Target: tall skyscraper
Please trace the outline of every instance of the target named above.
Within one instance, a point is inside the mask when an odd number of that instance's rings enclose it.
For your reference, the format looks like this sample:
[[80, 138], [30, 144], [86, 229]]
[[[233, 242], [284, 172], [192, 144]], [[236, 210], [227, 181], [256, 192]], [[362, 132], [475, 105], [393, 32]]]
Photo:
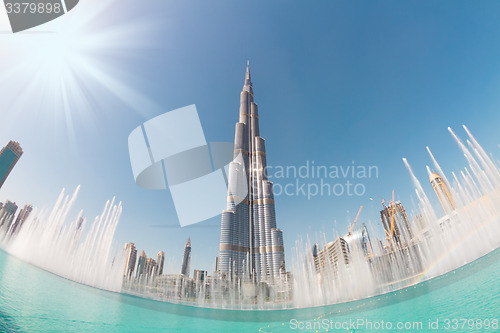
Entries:
[[189, 237], [188, 239], [185, 246], [181, 270], [181, 275], [184, 275], [185, 277], [189, 277], [190, 270], [191, 250], [191, 242]]
[[138, 260], [137, 265], [136, 277], [138, 278], [145, 274], [145, 270], [147, 257], [145, 252], [143, 249], [139, 256]]
[[285, 272], [285, 263], [282, 231], [276, 227], [273, 187], [273, 183], [268, 180], [266, 172], [267, 163], [266, 158], [265, 142], [259, 132], [259, 123], [258, 108], [254, 100], [253, 90], [248, 64], [244, 84], [240, 97], [239, 121], [236, 125], [235, 131], [234, 158], [229, 167], [228, 183], [227, 209], [222, 212], [219, 254], [219, 273], [230, 278], [247, 279], [254, 281], [272, 280]]
[[33, 209], [31, 204], [26, 204], [23, 208], [19, 213], [16, 219], [11, 228], [10, 233], [13, 234], [17, 231], [19, 231], [22, 226], [28, 217], [32, 210]]
[[455, 203], [449, 190], [447, 185], [438, 173], [434, 172], [430, 174], [430, 181], [436, 194], [437, 195], [444, 210], [446, 214], [447, 214], [456, 209]]
[[15, 202], [10, 202], [12, 201], [7, 200], [4, 204], [0, 210], [0, 227], [4, 227], [7, 231], [12, 222], [18, 207]]
[[18, 142], [10, 141], [7, 146], [2, 149], [0, 153], [0, 189], [8, 176], [16, 164], [23, 153], [22, 149]]
[[164, 266], [165, 254], [163, 251], [159, 251], [157, 257], [157, 264], [158, 266], [157, 275], [162, 275], [163, 273]]
[[126, 263], [125, 262], [125, 267], [124, 276], [129, 277], [129, 279], [132, 275], [135, 267], [137, 256], [137, 250], [134, 244], [135, 243], [127, 243], [129, 244], [125, 244], [124, 251]]

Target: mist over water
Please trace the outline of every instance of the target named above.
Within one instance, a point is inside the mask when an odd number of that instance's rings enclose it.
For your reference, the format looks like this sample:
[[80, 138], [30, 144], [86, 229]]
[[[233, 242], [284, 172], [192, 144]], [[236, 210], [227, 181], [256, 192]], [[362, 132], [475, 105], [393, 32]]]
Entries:
[[[294, 283], [294, 307], [304, 307], [331, 304], [364, 298], [407, 287], [443, 274], [462, 266], [500, 247], [500, 169], [464, 125], [468, 137], [466, 146], [450, 127], [449, 130], [469, 165], [458, 174], [452, 173], [449, 179], [428, 147], [426, 148], [434, 165], [426, 167], [430, 178], [433, 170], [437, 172], [448, 186], [455, 207], [443, 200], [443, 208], [448, 213], [440, 217], [431, 204], [431, 200], [439, 200], [435, 193], [428, 195], [415, 175], [407, 158], [402, 158], [413, 182], [418, 200], [418, 212], [413, 217], [411, 227], [413, 234], [411, 241], [403, 246], [392, 242], [388, 236], [386, 240], [377, 240], [373, 235], [369, 254], [355, 242], [350, 242], [350, 264], [338, 264], [334, 275], [323, 268], [314, 267], [313, 244], [308, 235], [305, 240], [298, 240], [294, 246], [295, 256], [293, 263]], [[327, 239], [323, 234], [320, 248], [334, 239]], [[446, 197], [442, 190], [437, 187], [439, 198]]]
[[[197, 306], [233, 309], [276, 309], [299, 308], [339, 303], [361, 299], [407, 287], [446, 273], [485, 255], [500, 246], [500, 169], [464, 125], [468, 139], [464, 142], [449, 128], [451, 134], [467, 162], [467, 167], [457, 173], [445, 174], [429, 147], [427, 148], [432, 164], [426, 168], [431, 179], [436, 171], [448, 187], [453, 204], [443, 201], [444, 217], [434, 210], [432, 203], [438, 200], [436, 193], [426, 194], [409, 161], [403, 158], [403, 162], [413, 182], [417, 199], [417, 212], [411, 216], [407, 240], [395, 242], [389, 235], [384, 239], [377, 239], [368, 225], [371, 239], [363, 244], [359, 239], [366, 236], [356, 231], [345, 237], [349, 261], [338, 260], [333, 266], [312, 251], [318, 242], [317, 250], [325, 249], [335, 240], [323, 235], [313, 242], [310, 236], [296, 241], [293, 249], [292, 274], [270, 284], [254, 284], [241, 280], [212, 279], [210, 284], [175, 275], [131, 277], [124, 279], [124, 260], [122, 252], [113, 246], [113, 240], [122, 210], [121, 203], [116, 204], [114, 199], [106, 203], [101, 214], [90, 223], [84, 218], [82, 210], [73, 221], [67, 217], [79, 193], [79, 187], [70, 195], [62, 191], [51, 211], [34, 209], [21, 227], [14, 231], [11, 224], [0, 230], [2, 248], [11, 254], [27, 262], [65, 278], [98, 288], [170, 302], [189, 304]], [[447, 196], [441, 188], [436, 188], [439, 198]]]
[[113, 243], [113, 238], [122, 210], [121, 203], [115, 204], [114, 200], [107, 201], [102, 212], [90, 225], [81, 210], [75, 220], [68, 222], [68, 215], [76, 200], [80, 187], [79, 185], [72, 195], [66, 195], [65, 190], [62, 190], [54, 206], [50, 212], [45, 210], [39, 211], [35, 208], [28, 217], [20, 229], [12, 234], [12, 224], [10, 230], [2, 230], [2, 245], [7, 252], [25, 261], [43, 269], [68, 279], [91, 286], [117, 292], [121, 290], [123, 274], [123, 261], [119, 252], [114, 252]]

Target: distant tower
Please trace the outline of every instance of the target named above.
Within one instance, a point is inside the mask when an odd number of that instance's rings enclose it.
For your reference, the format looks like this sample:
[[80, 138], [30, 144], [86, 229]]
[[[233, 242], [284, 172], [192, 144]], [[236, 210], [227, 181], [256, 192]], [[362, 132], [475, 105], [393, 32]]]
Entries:
[[313, 253], [313, 257], [316, 258], [318, 256], [320, 249], [319, 250], [319, 246], [316, 242], [316, 244], [314, 244], [312, 252]]
[[31, 212], [32, 210], [32, 204], [28, 204], [24, 206], [24, 207], [19, 213], [13, 225], [12, 226], [10, 233], [13, 234], [17, 231], [19, 231]]
[[194, 270], [194, 274], [193, 279], [194, 277], [195, 282], [201, 282], [205, 281], [205, 280], [207, 276], [207, 271], [203, 270]]
[[438, 173], [434, 172], [430, 174], [430, 181], [436, 194], [437, 195], [444, 210], [447, 215], [452, 211], [456, 209], [456, 206], [447, 185]]
[[216, 257], [215, 264], [215, 272], [218, 272], [219, 270], [219, 257]]
[[190, 268], [191, 250], [191, 242], [189, 237], [188, 239], [185, 246], [184, 252], [182, 265], [181, 270], [181, 275], [184, 275], [185, 277], [189, 277]]
[[124, 275], [125, 276], [129, 278], [132, 276], [136, 262], [137, 256], [137, 251], [135, 246], [134, 243], [127, 243], [129, 244], [125, 244], [124, 250], [126, 259]]
[[0, 153], [0, 189], [11, 171], [16, 164], [23, 153], [22, 149], [18, 142], [10, 141], [7, 146], [2, 149]]
[[163, 273], [164, 266], [165, 254], [163, 251], [159, 251], [157, 257], [157, 264], [158, 266], [157, 275], [162, 275]]
[[4, 204], [0, 210], [0, 227], [4, 227], [5, 224], [7, 230], [9, 228], [11, 224], [18, 207], [15, 202], [10, 202], [12, 201], [7, 200]]
[[148, 278], [151, 277], [156, 274], [157, 269], [157, 265], [156, 261], [152, 258], [147, 258], [146, 261], [145, 270], [145, 274]]
[[[391, 233], [391, 226], [393, 223], [392, 230], [392, 234], [390, 239], [400, 246], [404, 247], [408, 246], [413, 238], [413, 232], [411, 228], [409, 220], [404, 207], [399, 201], [394, 204], [392, 203], [388, 206], [384, 208], [384, 210], [380, 211], [382, 224], [387, 233]], [[394, 214], [394, 218], [392, 218], [392, 214]]]
[[136, 277], [138, 278], [145, 273], [145, 269], [147, 257], [146, 254], [144, 250], [143, 249], [139, 256], [138, 260], [137, 265]]

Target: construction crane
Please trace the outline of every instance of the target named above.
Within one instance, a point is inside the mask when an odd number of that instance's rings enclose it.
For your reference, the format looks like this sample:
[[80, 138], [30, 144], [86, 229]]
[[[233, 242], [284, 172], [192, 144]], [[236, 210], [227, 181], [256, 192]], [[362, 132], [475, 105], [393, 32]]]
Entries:
[[387, 208], [389, 208], [390, 218], [391, 221], [390, 226], [390, 232], [386, 230], [384, 226], [382, 225], [383, 228], [386, 236], [386, 240], [385, 242], [388, 248], [390, 245], [389, 240], [390, 242], [394, 234], [394, 225], [395, 219], [394, 221], [395, 215], [395, 206], [394, 189], [392, 192], [392, 201], [389, 202], [389, 207], [385, 207], [385, 200], [386, 199], [382, 198], [382, 204], [384, 211], [387, 211]]
[[363, 207], [364, 206], [360, 206], [360, 207], [353, 223], [348, 229], [348, 232], [346, 237], [349, 237], [350, 236], [357, 221], [361, 211]]
[[386, 243], [388, 247], [389, 245], [389, 241], [392, 241], [392, 238], [394, 234], [395, 213], [395, 202], [394, 189], [392, 192], [392, 200], [393, 201], [389, 202], [389, 207], [385, 206], [385, 201], [382, 197], [382, 205], [385, 211], [387, 211], [387, 208], [389, 208], [390, 218], [390, 232], [386, 230], [384, 226], [382, 226], [386, 235]]
[[391, 227], [390, 234], [392, 238], [394, 234], [394, 223], [395, 207], [394, 190], [392, 192], [392, 204], [391, 221]]

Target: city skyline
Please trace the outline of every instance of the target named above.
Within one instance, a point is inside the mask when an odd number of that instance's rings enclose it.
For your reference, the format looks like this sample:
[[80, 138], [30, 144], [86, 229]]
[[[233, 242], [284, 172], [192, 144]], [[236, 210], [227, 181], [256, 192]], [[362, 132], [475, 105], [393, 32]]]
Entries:
[[[0, 331], [17, 332], [288, 332], [292, 331], [421, 332], [498, 330], [500, 258], [500, 74], [500, 1], [385, 0], [381, 1], [166, 1], [108, 1], [55, 0], [41, 5], [5, 0], [0, 10], [0, 102]], [[28, 27], [47, 17], [57, 18], [20, 32], [14, 25]]]
[[[385, 243], [377, 239], [372, 243], [365, 224], [353, 229], [364, 206], [359, 207], [358, 213], [345, 238], [339, 237], [321, 247], [317, 244], [298, 255], [303, 261], [300, 269], [275, 276], [270, 271], [264, 276], [249, 277], [224, 274], [216, 260], [217, 271], [209, 277], [206, 270], [195, 269], [190, 279], [191, 239], [187, 239], [184, 251], [181, 273], [163, 275], [159, 267], [163, 267], [164, 252], [158, 252], [158, 260], [148, 257], [143, 249], [140, 254], [134, 279], [132, 279], [135, 257], [137, 252], [133, 243], [124, 244], [125, 270], [122, 265], [114, 265], [117, 257], [96, 256], [95, 249], [110, 248], [115, 228], [121, 213], [121, 203], [116, 206], [106, 204], [100, 220], [95, 219], [89, 240], [99, 234], [97, 243], [79, 242], [84, 222], [80, 215], [78, 220], [73, 222], [68, 233], [64, 229], [65, 216], [59, 214], [71, 206], [79, 190], [75, 190], [71, 200], [62, 191], [56, 207], [46, 223], [41, 222], [38, 216], [29, 222], [29, 226], [20, 230], [19, 235], [14, 235], [11, 226], [17, 206], [8, 200], [0, 211], [3, 236], [7, 245], [15, 244], [20, 238], [25, 247], [39, 246], [38, 241], [28, 241], [36, 233], [49, 244], [46, 248], [58, 251], [59, 247], [51, 241], [61, 238], [61, 243], [74, 242], [73, 255], [81, 258], [82, 264], [75, 267], [81, 269], [96, 261], [103, 264], [104, 277], [118, 273], [114, 289], [144, 297], [157, 297], [168, 300], [173, 298], [182, 301], [197, 300], [198, 304], [223, 305], [232, 304], [236, 300], [236, 306], [257, 304], [288, 307], [291, 299], [303, 305], [310, 304], [311, 296], [318, 301], [324, 301], [320, 285], [333, 301], [351, 300], [354, 295], [349, 292], [353, 274], [362, 273], [369, 288], [357, 291], [366, 296], [373, 296], [373, 287], [382, 294], [405, 285], [418, 283], [427, 273], [426, 265], [455, 243], [456, 238], [461, 239], [460, 244], [467, 240], [483, 248], [479, 251], [491, 251], [492, 244], [497, 241], [494, 237], [494, 224], [475, 239], [463, 238], [459, 234], [470, 235], [470, 229], [485, 222], [471, 208], [495, 214], [495, 208], [488, 204], [488, 200], [498, 200], [498, 193], [493, 190], [500, 182], [500, 168], [493, 162], [465, 125], [473, 153], [467, 149], [451, 130], [463, 152], [477, 169], [473, 169], [474, 178], [470, 175], [451, 187], [456, 197], [450, 196], [450, 200], [457, 199], [462, 203], [453, 214], [437, 218], [417, 180], [415, 180], [422, 210], [413, 218], [421, 220], [414, 234], [404, 206], [392, 196], [392, 201], [380, 213], [382, 225], [387, 236]], [[230, 168], [228, 200], [232, 207], [247, 200], [253, 188], [243, 196], [234, 180], [247, 182], [247, 171], [237, 174], [246, 161], [235, 159]], [[235, 154], [238, 158], [244, 147], [246, 129], [241, 122], [236, 125]], [[263, 170], [265, 163], [249, 159], [247, 163], [253, 165], [249, 170], [256, 175]], [[462, 255], [454, 255], [449, 257], [456, 267], [463, 266]], [[31, 212], [31, 206], [27, 204], [16, 220], [16, 224]], [[95, 281], [96, 275], [77, 275], [78, 282]], [[248, 98], [242, 98], [241, 116], [247, 115]], [[344, 292], [340, 299], [330, 292], [338, 288]], [[250, 94], [250, 75], [247, 67], [246, 86]], [[105, 232], [106, 236], [100, 237], [101, 225], [109, 225]], [[301, 285], [299, 296], [295, 297], [295, 285]], [[243, 199], [234, 205], [236, 193]], [[436, 176], [428, 168], [431, 182]], [[256, 135], [253, 139], [257, 144], [262, 138]], [[221, 223], [221, 233], [224, 233], [224, 219]], [[407, 164], [409, 173], [414, 176], [411, 167]], [[449, 269], [448, 265], [440, 265], [442, 269]], [[5, 216], [9, 224], [4, 228]], [[252, 115], [257, 115], [254, 104]], [[441, 171], [439, 164], [435, 163], [435, 167]], [[470, 190], [477, 193], [470, 197]], [[83, 257], [75, 251], [83, 251]], [[259, 130], [256, 126], [249, 131]], [[233, 260], [233, 267], [239, 261]], [[455, 231], [458, 235], [450, 238]], [[66, 272], [74, 272], [74, 267]]]
[[[444, 214], [430, 182], [425, 166], [433, 164], [424, 148], [429, 145], [447, 175], [467, 164], [446, 129], [448, 125], [457, 130], [465, 122], [487, 150], [498, 156], [498, 138], [496, 124], [500, 122], [498, 89], [500, 81], [492, 74], [497, 62], [498, 39], [495, 32], [500, 26], [495, 14], [500, 5], [451, 7], [443, 3], [409, 9], [396, 2], [387, 5], [371, 3], [362, 8], [353, 4], [313, 4], [305, 9], [293, 4], [283, 10], [278, 4], [260, 3], [250, 7], [235, 3], [212, 5], [200, 2], [194, 13], [186, 3], [174, 7], [158, 2], [159, 9], [169, 13], [169, 21], [160, 20], [162, 45], [152, 41], [160, 32], [145, 27], [116, 38], [125, 52], [109, 52], [109, 58], [90, 51], [84, 68], [93, 68], [79, 73], [90, 82], [104, 82], [91, 87], [88, 95], [81, 94], [81, 86], [68, 85], [68, 105], [52, 102], [49, 94], [42, 94], [47, 84], [44, 70], [29, 88], [16, 82], [28, 82], [34, 71], [59, 67], [64, 61], [44, 63], [52, 57], [30, 57], [19, 53], [13, 36], [5, 36], [5, 45], [11, 52], [1, 56], [7, 69], [23, 65], [29, 70], [16, 72], [25, 81], [2, 80], [1, 87], [5, 106], [0, 124], [0, 142], [19, 141], [25, 153], [0, 190], [0, 201], [12, 200], [21, 207], [28, 202], [39, 208], [52, 206], [62, 188], [73, 189], [80, 183], [82, 187], [76, 206], [90, 219], [101, 211], [103, 202], [116, 195], [125, 205], [116, 235], [117, 247], [131, 241], [151, 255], [165, 249], [165, 271], [178, 273], [186, 237], [205, 250], [193, 254], [191, 266], [211, 272], [214, 268], [220, 234], [220, 216], [195, 226], [180, 229], [169, 193], [147, 192], [137, 188], [130, 172], [126, 139], [131, 130], [150, 118], [185, 105], [196, 103], [208, 142], [228, 142], [234, 139], [234, 116], [241, 87], [241, 69], [249, 58], [260, 107], [267, 111], [261, 115], [261, 129], [271, 144], [267, 148], [269, 165], [301, 166], [312, 160], [318, 165], [377, 165], [379, 178], [363, 180], [367, 193], [361, 197], [314, 197], [275, 195], [277, 220], [284, 231], [285, 257], [290, 258], [295, 239], [320, 232], [346, 234], [360, 204], [365, 207], [359, 223], [371, 221], [380, 230], [380, 195], [388, 201], [392, 190], [396, 188], [396, 200], [404, 203], [409, 215], [413, 209], [414, 188], [401, 159], [407, 156], [438, 214]], [[58, 49], [56, 34], [24, 36], [35, 52], [44, 41]], [[250, 29], [235, 23], [235, 12], [261, 17]], [[186, 29], [183, 19], [188, 13], [195, 23]], [[314, 16], [313, 24], [296, 24], [304, 17]], [[56, 31], [63, 28], [62, 20], [49, 25]], [[121, 55], [133, 49], [136, 57], [124, 59]], [[275, 184], [286, 185], [286, 181], [275, 180]], [[203, 14], [214, 9], [213, 17]], [[75, 217], [78, 211], [71, 211], [69, 217]], [[266, 16], [259, 16], [265, 6]]]
[[[394, 228], [393, 237], [395, 244], [407, 244], [413, 236], [405, 210], [399, 201], [394, 204], [392, 202], [380, 212], [382, 227], [386, 234], [391, 228], [392, 224]], [[33, 208], [31, 204], [26, 204], [20, 212], [16, 215], [18, 207], [16, 203], [6, 200], [6, 203], [2, 204], [0, 212], [0, 220], [2, 224], [6, 222], [13, 227], [11, 231], [13, 233], [26, 219]], [[437, 172], [433, 172], [429, 174], [430, 183], [445, 213], [449, 213], [455, 206], [449, 190], [446, 184]], [[152, 258], [147, 257], [143, 249], [139, 258], [143, 257], [143, 263], [139, 260], [137, 263], [138, 270], [136, 272], [137, 275], [144, 273], [150, 275], [161, 267], [161, 273], [163, 270], [163, 263], [165, 256], [163, 251], [158, 251], [158, 262]], [[184, 249], [183, 261], [181, 269], [181, 274], [189, 278], [191, 269], [194, 273], [193, 278], [195, 273], [207, 275], [207, 271], [190, 267], [191, 255], [191, 244], [189, 236]], [[394, 205], [395, 208], [394, 223], [391, 222], [391, 212]], [[247, 66], [247, 79], [244, 81], [249, 81], [249, 71]], [[235, 148], [235, 155], [243, 148]], [[228, 193], [228, 202], [232, 198], [232, 194]], [[127, 247], [134, 243], [125, 244], [125, 250], [128, 251]], [[217, 265], [219, 258], [217, 256], [216, 261], [215, 270], [217, 270]], [[236, 143], [238, 140], [238, 131], [236, 131]], [[363, 223], [366, 233], [368, 233], [365, 223]], [[336, 241], [340, 239], [344, 241], [342, 237], [337, 237]], [[329, 246], [335, 242], [330, 242], [325, 246]], [[413, 218], [420, 218], [416, 214]], [[162, 259], [160, 267], [160, 258]], [[128, 270], [128, 264], [125, 269]], [[337, 231], [341, 234], [341, 230]]]

